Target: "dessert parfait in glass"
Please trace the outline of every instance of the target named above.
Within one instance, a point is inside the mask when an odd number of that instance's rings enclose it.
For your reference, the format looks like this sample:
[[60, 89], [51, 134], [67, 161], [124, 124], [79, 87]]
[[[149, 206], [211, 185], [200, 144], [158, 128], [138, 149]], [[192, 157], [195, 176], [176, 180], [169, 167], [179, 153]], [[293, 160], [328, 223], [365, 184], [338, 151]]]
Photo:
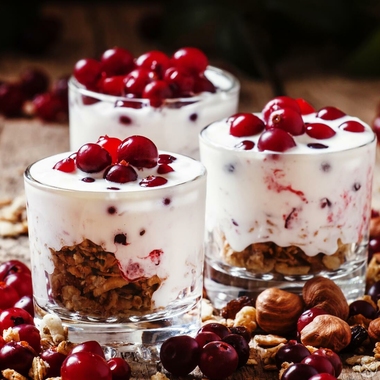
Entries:
[[368, 239], [376, 145], [376, 138], [369, 125], [355, 117], [347, 115], [336, 107], [328, 106], [317, 111], [304, 100], [281, 96], [273, 99], [266, 104], [261, 113], [238, 113], [207, 126], [200, 134], [201, 159], [208, 172], [206, 208], [206, 253], [205, 286], [208, 295], [217, 307], [221, 307], [228, 301], [241, 295], [256, 295], [267, 287], [276, 287], [299, 292], [306, 280], [316, 275], [326, 276], [334, 280], [342, 289], [348, 301], [356, 299], [364, 294]]
[[198, 136], [201, 129], [212, 122], [237, 112], [240, 85], [236, 77], [226, 71], [209, 65], [208, 58], [201, 50], [191, 47], [180, 48], [171, 56], [157, 50], [147, 52], [135, 58], [128, 50], [118, 47], [105, 50], [100, 59], [84, 58], [76, 62], [69, 84], [69, 107], [70, 149], [74, 151], [89, 141], [95, 141], [100, 135], [108, 135], [122, 139], [135, 134], [146, 136], [163, 150], [180, 153], [199, 159], [199, 147]]
[[25, 171], [25, 186], [33, 279], [33, 288], [37, 323], [47, 313], [57, 314], [69, 329], [69, 340], [76, 342], [92, 339], [123, 352], [135, 351], [138, 346], [142, 357], [151, 358], [161, 343], [170, 336], [197, 331], [200, 326], [200, 308], [202, 286], [206, 176], [204, 167], [200, 162], [186, 156], [158, 150], [151, 140], [143, 136], [134, 135], [122, 140], [104, 135], [94, 143], [86, 143], [76, 151], [67, 152], [45, 158], [30, 165]]

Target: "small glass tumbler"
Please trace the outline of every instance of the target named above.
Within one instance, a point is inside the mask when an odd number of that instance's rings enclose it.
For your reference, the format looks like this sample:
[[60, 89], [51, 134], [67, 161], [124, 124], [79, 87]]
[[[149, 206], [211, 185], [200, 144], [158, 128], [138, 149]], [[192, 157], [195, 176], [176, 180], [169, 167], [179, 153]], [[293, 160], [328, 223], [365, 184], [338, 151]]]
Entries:
[[[295, 146], [284, 152], [257, 149], [259, 135], [238, 138], [230, 135], [230, 119], [225, 119], [210, 125], [201, 131], [200, 140], [201, 159], [208, 172], [206, 215], [205, 290], [216, 308], [221, 308], [232, 299], [245, 295], [255, 297], [268, 286], [280, 288], [300, 294], [304, 282], [316, 275], [328, 276], [339, 285], [348, 300], [353, 301], [364, 294], [373, 175], [375, 162], [376, 139], [369, 126], [355, 119], [363, 125], [363, 132], [357, 133], [338, 127], [353, 118], [345, 117], [331, 122], [322, 120], [337, 132], [331, 139], [317, 140], [306, 135], [294, 136]], [[313, 113], [305, 117], [305, 123], [317, 121]]]
[[201, 129], [212, 122], [227, 116], [237, 111], [240, 88], [240, 84], [236, 77], [224, 70], [210, 66], [205, 70], [205, 75], [217, 88], [216, 93], [204, 92], [196, 96], [174, 99], [167, 99], [161, 107], [152, 107], [147, 99], [138, 99], [112, 96], [87, 90], [83, 87], [72, 77], [69, 82], [69, 110], [70, 150], [76, 150], [89, 141], [95, 141], [100, 135], [107, 135], [123, 139], [131, 135], [144, 135], [150, 139], [163, 150], [178, 153], [199, 159], [199, 144], [198, 137]]
[[154, 169], [139, 169], [138, 181], [122, 184], [110, 183], [96, 175], [89, 177], [84, 172], [66, 173], [51, 168], [58, 162], [72, 153], [68, 152], [45, 158], [29, 166], [24, 174], [26, 195], [36, 320], [37, 324], [46, 313], [57, 314], [69, 329], [69, 340], [76, 342], [94, 339], [125, 354], [139, 352], [142, 359], [153, 361], [161, 343], [170, 336], [195, 332], [200, 326], [200, 307], [202, 292], [204, 252], [204, 225], [206, 178], [205, 168], [200, 162], [188, 157], [160, 151], [160, 156], [171, 160], [174, 171], [158, 177], [163, 182], [156, 187], [142, 186], [143, 182], [158, 178], [152, 174]]

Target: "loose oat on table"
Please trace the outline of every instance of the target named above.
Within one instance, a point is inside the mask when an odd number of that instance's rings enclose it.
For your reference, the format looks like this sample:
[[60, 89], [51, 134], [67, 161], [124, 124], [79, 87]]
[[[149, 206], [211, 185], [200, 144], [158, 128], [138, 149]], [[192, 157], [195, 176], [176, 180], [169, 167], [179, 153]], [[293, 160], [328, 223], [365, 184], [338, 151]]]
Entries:
[[24, 235], [28, 233], [28, 229], [26, 213], [26, 201], [24, 195], [20, 195], [12, 199], [6, 199], [0, 200], [0, 237], [16, 237], [20, 235]]
[[39, 357], [38, 356], [33, 359], [32, 366], [28, 374], [31, 379], [35, 380], [44, 380], [49, 368], [49, 364]]
[[149, 278], [144, 278], [133, 281], [129, 281], [123, 277], [114, 254], [106, 251], [100, 246], [87, 239], [82, 242], [71, 246], [65, 246], [58, 250], [51, 249], [54, 271], [51, 277], [52, 294], [57, 303], [69, 310], [83, 315], [102, 318], [115, 317], [123, 318], [132, 315], [143, 315], [154, 310], [153, 293], [160, 287], [161, 279], [156, 275]]
[[2, 371], [2, 376], [3, 374], [4, 379], [9, 380], [28, 380], [28, 379], [19, 373], [12, 369], [6, 369]]

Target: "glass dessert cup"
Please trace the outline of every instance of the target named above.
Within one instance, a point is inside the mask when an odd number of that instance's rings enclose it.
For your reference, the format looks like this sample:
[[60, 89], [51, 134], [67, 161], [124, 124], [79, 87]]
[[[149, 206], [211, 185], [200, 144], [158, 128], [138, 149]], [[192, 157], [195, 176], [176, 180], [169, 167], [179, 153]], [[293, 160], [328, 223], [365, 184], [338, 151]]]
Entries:
[[143, 99], [119, 97], [94, 92], [86, 89], [82, 86], [72, 77], [69, 82], [69, 110], [70, 150], [76, 150], [83, 144], [89, 141], [95, 141], [100, 135], [108, 135], [123, 139], [130, 135], [143, 135], [151, 139], [161, 149], [166, 151], [175, 152], [199, 159], [199, 146], [198, 137], [201, 129], [212, 122], [229, 115], [237, 111], [240, 86], [239, 81], [231, 74], [223, 70], [210, 66], [205, 70], [205, 75], [217, 88], [216, 93], [204, 92], [198, 95], [185, 98], [167, 99], [161, 107], [151, 107], [148, 99]]
[[[329, 277], [339, 285], [349, 301], [356, 299], [364, 294], [367, 259], [368, 231], [371, 209], [372, 182], [375, 160], [376, 137], [370, 136], [368, 141], [356, 147], [327, 152], [319, 149], [310, 153], [290, 151], [283, 153], [237, 149], [223, 145], [220, 138], [210, 132], [211, 125], [202, 130], [200, 137], [200, 148], [201, 158], [208, 172], [206, 207], [206, 240], [204, 284], [208, 296], [217, 308], [223, 307], [228, 301], [243, 295], [255, 297], [266, 288], [275, 287], [298, 293], [302, 291], [303, 283], [317, 274]], [[218, 136], [223, 135], [222, 131], [218, 129]]]
[[96, 340], [106, 347], [116, 350], [123, 356], [131, 355], [135, 360], [155, 361], [161, 343], [172, 335], [191, 334], [199, 329], [203, 277], [204, 209], [206, 174], [202, 164], [188, 157], [176, 155], [178, 161], [184, 161], [192, 174], [170, 185], [137, 189], [130, 184], [109, 184], [104, 189], [92, 188], [93, 183], [88, 183], [75, 179], [70, 183], [56, 184], [42, 173], [69, 154], [65, 153], [47, 158], [31, 165], [26, 169], [25, 178], [36, 321], [37, 325], [46, 313], [57, 314], [69, 329], [69, 339], [74, 342]]

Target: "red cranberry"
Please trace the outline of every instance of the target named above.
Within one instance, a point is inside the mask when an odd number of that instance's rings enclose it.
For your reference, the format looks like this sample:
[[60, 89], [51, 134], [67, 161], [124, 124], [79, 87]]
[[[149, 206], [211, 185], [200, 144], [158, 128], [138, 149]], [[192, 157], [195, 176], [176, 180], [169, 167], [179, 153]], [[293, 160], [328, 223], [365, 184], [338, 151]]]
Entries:
[[196, 94], [204, 92], [216, 93], [216, 88], [212, 82], [202, 74], [201, 74], [197, 76], [194, 76], [194, 83], [193, 92]]
[[150, 102], [151, 107], [160, 107], [165, 99], [172, 97], [172, 91], [166, 81], [160, 80], [156, 80], [146, 85], [144, 89], [142, 94], [142, 98], [147, 98]]
[[168, 56], [164, 53], [160, 51], [156, 50], [152, 50], [141, 55], [137, 58], [135, 63], [137, 67], [141, 67], [155, 72], [161, 80], [163, 77], [164, 73], [170, 64], [170, 60]]
[[275, 362], [278, 369], [280, 369], [283, 362], [288, 362], [299, 363], [306, 357], [310, 354], [309, 350], [302, 344], [294, 340], [290, 340], [290, 341], [281, 347], [277, 352], [275, 356]]
[[111, 156], [108, 151], [99, 145], [95, 143], [88, 143], [80, 147], [77, 153], [76, 158], [76, 163], [78, 168], [83, 171], [87, 173], [92, 173], [99, 172], [103, 170], [111, 164], [112, 160]]
[[199, 361], [199, 367], [204, 375], [211, 379], [223, 379], [231, 375], [237, 369], [239, 361], [238, 355], [235, 349], [229, 344], [223, 341], [214, 341], [205, 345], [202, 349]]
[[28, 373], [32, 365], [33, 360], [36, 355], [33, 349], [32, 350], [27, 342], [19, 341], [12, 341], [5, 344], [0, 350], [0, 370], [11, 368], [27, 378]]
[[304, 123], [301, 114], [291, 108], [285, 108], [274, 111], [269, 115], [267, 123], [267, 129], [276, 128], [282, 129], [295, 136], [300, 135], [304, 133]]
[[32, 316], [25, 310], [20, 308], [15, 307], [10, 307], [1, 311], [0, 316], [0, 323], [1, 331], [10, 327], [13, 327], [22, 324], [29, 324], [34, 325], [34, 321]]
[[196, 334], [195, 339], [201, 348], [204, 346], [208, 343], [214, 341], [219, 341], [221, 340], [220, 336], [215, 333], [211, 331], [202, 331]]
[[175, 66], [183, 69], [187, 72], [191, 74], [198, 74], [203, 73], [206, 69], [208, 65], [208, 59], [206, 55], [200, 50], [194, 47], [183, 47], [175, 52], [172, 57], [172, 62]]
[[334, 376], [335, 376], [335, 371], [334, 367], [328, 358], [325, 357], [320, 355], [315, 355], [311, 354], [303, 359], [301, 363], [309, 365], [315, 368], [318, 372], [319, 373], [328, 373]]
[[50, 81], [49, 77], [45, 70], [39, 68], [31, 67], [22, 71], [20, 75], [20, 83], [21, 89], [25, 95], [26, 99], [32, 99], [36, 95], [47, 91], [49, 87]]
[[123, 359], [119, 357], [115, 357], [108, 360], [107, 363], [111, 371], [112, 375], [112, 380], [129, 380], [131, 376], [131, 368], [127, 362]]
[[73, 158], [69, 157], [67, 157], [57, 162], [53, 167], [53, 169], [62, 171], [63, 172], [70, 173], [75, 172], [76, 168], [75, 160]]
[[283, 372], [281, 379], [282, 380], [292, 380], [309, 379], [313, 376], [318, 374], [318, 372], [315, 368], [310, 365], [302, 363], [295, 363], [291, 365]]
[[22, 262], [18, 260], [9, 260], [0, 264], [0, 281], [4, 280], [8, 275], [18, 273], [24, 273], [24, 272], [30, 275], [31, 275], [31, 272], [28, 266]]
[[90, 352], [83, 351], [68, 355], [64, 361], [61, 368], [61, 376], [62, 380], [75, 380], [80, 379], [103, 380], [112, 380], [112, 375], [111, 370], [108, 365], [106, 360], [102, 357], [98, 355], [94, 354]]
[[131, 136], [122, 141], [122, 142], [118, 149], [118, 161], [124, 160], [134, 166], [138, 168], [152, 168], [157, 165], [158, 157], [158, 151], [156, 145], [149, 139], [143, 136], [135, 135], [136, 136]]
[[70, 351], [70, 355], [75, 353], [84, 352], [90, 352], [90, 353], [98, 355], [104, 358], [105, 358], [105, 355], [103, 350], [101, 346], [97, 341], [92, 340], [90, 341], [86, 341], [81, 343], [77, 345]]
[[365, 129], [364, 125], [357, 121], [351, 120], [341, 124], [338, 128], [342, 129], [349, 132], [360, 133], [365, 131]]
[[21, 324], [13, 327], [13, 330], [17, 332], [21, 341], [26, 341], [33, 348], [36, 353], [39, 353], [41, 350], [40, 342], [41, 340], [40, 332], [38, 328], [36, 326], [28, 324]]
[[283, 152], [296, 146], [295, 142], [291, 135], [282, 129], [276, 128], [272, 128], [274, 129], [269, 129], [263, 132], [259, 138], [257, 145], [259, 151], [264, 151], [266, 150], [278, 152]]
[[339, 355], [332, 350], [327, 348], [320, 348], [313, 352], [313, 355], [317, 355], [325, 357], [330, 361], [334, 368], [335, 372], [335, 377], [339, 377], [340, 373], [341, 375], [343, 365]]
[[153, 176], [153, 175], [142, 179], [139, 184], [142, 187], [156, 187], [161, 186], [167, 183], [167, 179], [163, 177], [157, 176]]
[[207, 323], [200, 328], [197, 333], [199, 334], [201, 332], [210, 331], [216, 334], [222, 339], [224, 338], [231, 333], [229, 329], [229, 328], [222, 324], [215, 322], [209, 322], [211, 323]]
[[251, 113], [238, 113], [228, 118], [228, 122], [230, 122], [230, 135], [237, 137], [252, 136], [257, 134], [263, 131], [265, 127], [264, 122], [260, 118], [255, 115]]
[[59, 121], [57, 122], [65, 121], [67, 117], [67, 112], [66, 105], [62, 102], [60, 98], [56, 97], [51, 93], [43, 93], [35, 96], [32, 102], [34, 109], [34, 114], [42, 120], [45, 121]]
[[100, 78], [101, 74], [101, 63], [94, 59], [89, 58], [85, 58], [80, 60], [75, 63], [74, 70], [73, 74], [77, 81], [89, 89], [93, 89], [96, 84]]
[[137, 180], [138, 176], [136, 172], [133, 167], [123, 160], [119, 164], [115, 164], [107, 168], [105, 172], [104, 173], [104, 178], [109, 181], [121, 184], [123, 183], [132, 182]]
[[249, 356], [250, 350], [249, 346], [247, 342], [244, 338], [243, 336], [236, 334], [231, 334], [222, 339], [224, 340], [223, 341], [231, 345], [236, 351], [238, 355], [238, 364], [237, 368], [239, 368], [243, 366], [247, 363]]
[[320, 118], [324, 120], [335, 120], [345, 116], [346, 114], [337, 108], [336, 107], [328, 106], [321, 109], [317, 112], [316, 117]]
[[31, 297], [27, 296], [22, 296], [12, 307], [24, 309], [26, 311], [33, 317], [34, 317], [34, 307], [33, 300]]
[[301, 332], [303, 328], [311, 322], [316, 316], [328, 313], [322, 309], [317, 307], [314, 307], [304, 311], [298, 319], [297, 324], [297, 332]]
[[157, 174], [166, 174], [170, 172], [173, 172], [174, 170], [170, 165], [166, 164], [159, 164], [158, 168], [157, 169]]
[[368, 319], [372, 319], [376, 318], [376, 309], [368, 302], [364, 300], [356, 300], [349, 304], [349, 315], [352, 316], [360, 314], [364, 316], [364, 317]]
[[306, 115], [311, 114], [316, 112], [315, 108], [303, 98], [297, 98], [295, 99], [298, 104], [300, 108], [301, 112], [302, 115]]
[[124, 89], [124, 80], [127, 78], [123, 75], [118, 75], [120, 76], [105, 77], [100, 80], [98, 84], [99, 87], [99, 91], [105, 94], [116, 96], [122, 96]]
[[160, 351], [160, 357], [163, 367], [169, 372], [176, 376], [185, 376], [195, 369], [198, 364], [200, 355], [200, 347], [195, 339], [186, 335], [182, 335], [178, 336], [175, 336], [168, 339], [162, 344]]
[[286, 108], [290, 108], [294, 110], [296, 112], [300, 114], [301, 114], [301, 110], [299, 105], [297, 101], [294, 99], [290, 97], [286, 96], [279, 96], [270, 100], [264, 107], [262, 111], [264, 121], [268, 122], [270, 114], [275, 111]]
[[56, 350], [52, 348], [48, 348], [48, 349], [42, 351], [40, 355], [41, 359], [42, 359], [49, 364], [49, 367], [46, 376], [46, 378], [55, 377], [59, 377], [60, 375], [61, 367], [63, 363], [66, 358], [66, 355], [56, 351]]
[[154, 80], [154, 72], [151, 71], [144, 68], [137, 68], [129, 73], [124, 80], [124, 94], [126, 95], [130, 94], [136, 97], [141, 98], [144, 90], [147, 84], [148, 84]]
[[336, 133], [332, 128], [325, 124], [321, 123], [310, 123], [306, 125], [306, 134], [313, 138], [318, 139], [327, 139], [333, 137]]
[[104, 51], [101, 57], [101, 69], [106, 75], [108, 77], [124, 75], [130, 72], [134, 67], [134, 60], [133, 56], [130, 51], [120, 47], [115, 47]]
[[187, 97], [193, 93], [194, 85], [194, 77], [182, 69], [180, 68], [171, 67], [165, 71], [164, 78], [165, 82], [169, 85], [172, 91], [174, 97]]
[[18, 294], [19, 298], [20, 298], [24, 296], [28, 296], [32, 297], [33, 292], [32, 285], [31, 275], [29, 273], [25, 272], [18, 272], [20, 273], [15, 273], [9, 274], [5, 279], [5, 283], [10, 287], [14, 289], [15, 289]]
[[254, 148], [255, 144], [253, 141], [248, 140], [244, 140], [233, 146], [237, 149], [244, 150], [252, 150]]
[[5, 83], [0, 84], [0, 113], [7, 117], [14, 117], [22, 115], [22, 109], [25, 99], [24, 95], [21, 89], [18, 85], [4, 82]]
[[99, 137], [97, 142], [96, 143], [101, 146], [108, 151], [112, 158], [112, 163], [117, 163], [118, 161], [117, 152], [120, 145], [122, 141], [119, 138], [113, 137], [106, 135]]
[[11, 307], [16, 303], [19, 298], [18, 292], [15, 289], [4, 282], [0, 282], [0, 310], [6, 309]]

